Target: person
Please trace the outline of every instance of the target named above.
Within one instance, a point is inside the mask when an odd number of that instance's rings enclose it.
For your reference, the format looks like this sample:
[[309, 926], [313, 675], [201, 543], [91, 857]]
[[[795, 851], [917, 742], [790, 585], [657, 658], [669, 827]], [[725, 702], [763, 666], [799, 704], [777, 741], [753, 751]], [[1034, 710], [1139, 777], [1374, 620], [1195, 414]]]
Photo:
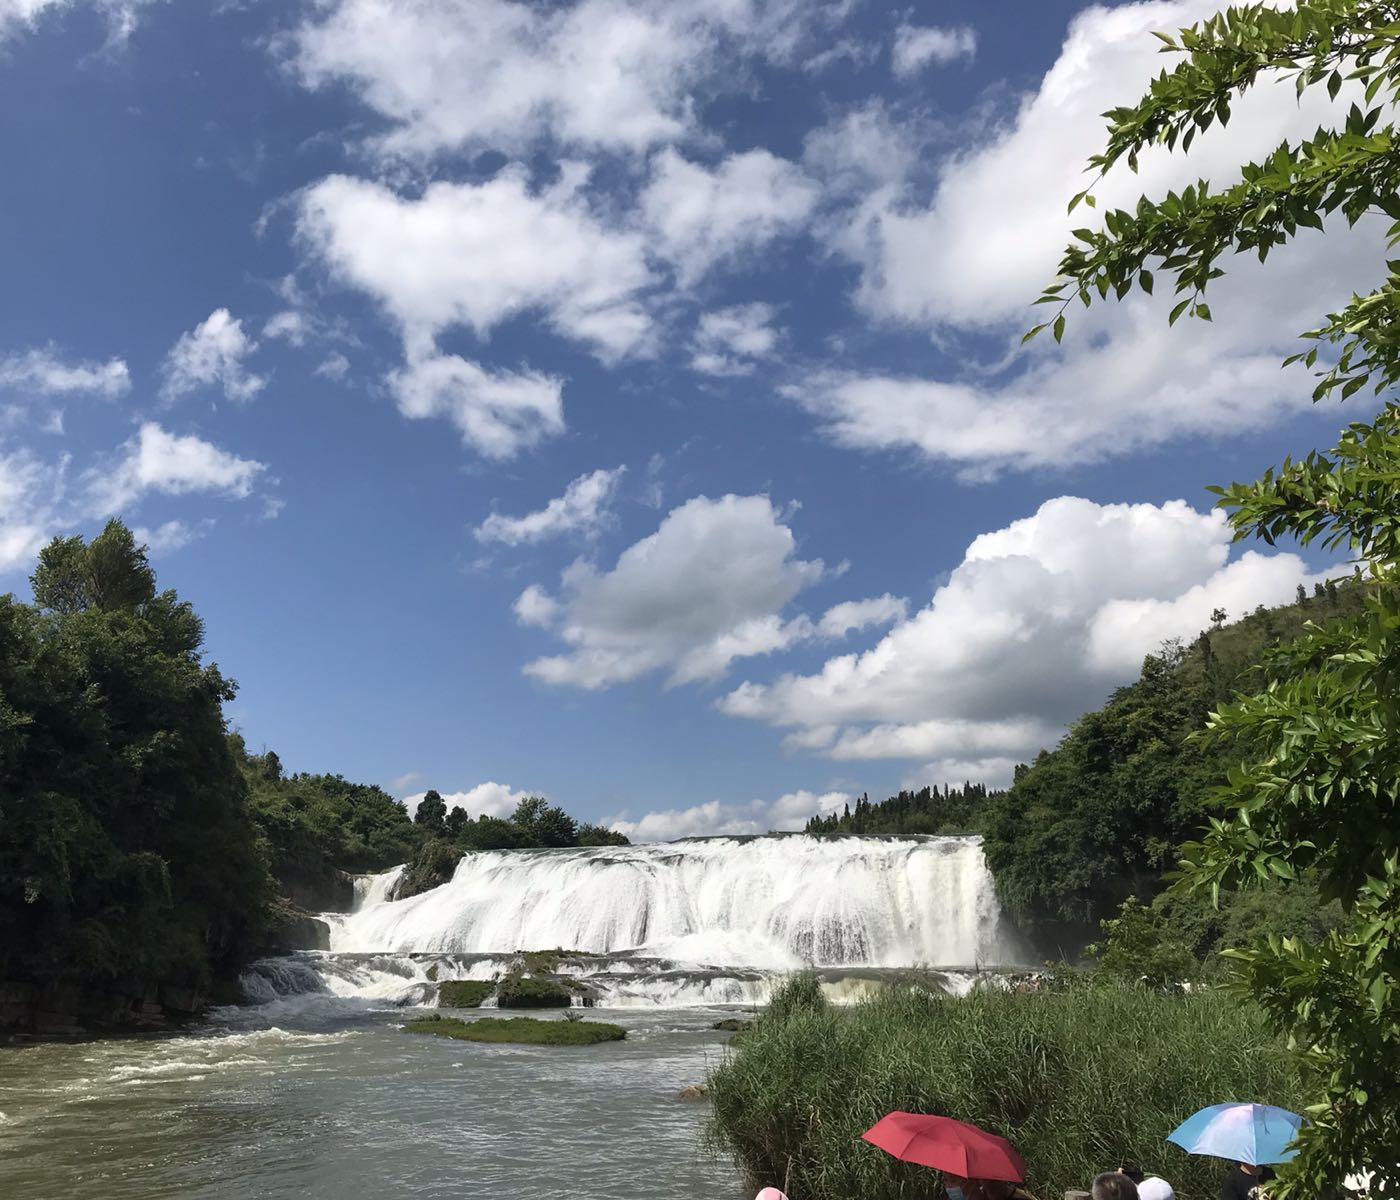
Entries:
[[1091, 1186], [1092, 1200], [1138, 1200], [1138, 1194], [1135, 1182], [1126, 1174], [1121, 1171], [1110, 1171], [1098, 1175]]
[[1133, 1181], [1137, 1188], [1138, 1200], [1174, 1200], [1174, 1191], [1167, 1181], [1159, 1176], [1145, 1174], [1142, 1169], [1133, 1164], [1124, 1164], [1119, 1166], [1118, 1171]]
[[1174, 1190], [1167, 1180], [1155, 1175], [1147, 1175], [1138, 1186], [1138, 1192], [1139, 1200], [1174, 1200]]
[[948, 1200], [1037, 1200], [1030, 1192], [1019, 1184], [1007, 1181], [970, 1179], [945, 1173], [943, 1178]]
[[755, 1200], [788, 1200], [788, 1197], [780, 1189], [772, 1187], [765, 1187], [756, 1195]]
[[1258, 1200], [1260, 1185], [1275, 1178], [1275, 1174], [1270, 1168], [1239, 1162], [1231, 1169], [1222, 1183], [1221, 1200]]

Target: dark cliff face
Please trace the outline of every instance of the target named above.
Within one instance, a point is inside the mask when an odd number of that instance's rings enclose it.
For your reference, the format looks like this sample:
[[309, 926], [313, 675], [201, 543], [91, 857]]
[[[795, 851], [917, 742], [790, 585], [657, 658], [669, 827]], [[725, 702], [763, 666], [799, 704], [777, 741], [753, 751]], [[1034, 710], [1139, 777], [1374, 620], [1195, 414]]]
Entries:
[[101, 983], [56, 983], [0, 982], [0, 1037], [76, 1037], [98, 1033], [159, 1031], [174, 1028], [200, 1015], [207, 1001], [207, 992], [199, 986], [125, 979]]
[[324, 912], [350, 912], [354, 903], [354, 886], [352, 876], [330, 867], [318, 872], [287, 870], [278, 874], [277, 883], [280, 893], [295, 907], [309, 913]]
[[280, 955], [309, 950], [328, 950], [330, 946], [328, 924], [317, 917], [292, 905], [278, 904], [271, 907], [264, 944], [260, 948], [261, 953], [268, 955]]

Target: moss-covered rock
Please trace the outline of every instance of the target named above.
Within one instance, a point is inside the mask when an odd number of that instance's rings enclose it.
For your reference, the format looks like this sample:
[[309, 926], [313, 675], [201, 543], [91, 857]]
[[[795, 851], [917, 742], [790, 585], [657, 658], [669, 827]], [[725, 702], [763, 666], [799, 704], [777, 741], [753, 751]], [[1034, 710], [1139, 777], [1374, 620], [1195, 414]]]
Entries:
[[627, 1033], [622, 1027], [606, 1023], [577, 1020], [546, 1021], [527, 1017], [505, 1018], [485, 1018], [467, 1021], [434, 1015], [407, 1023], [405, 1027], [408, 1032], [479, 1042], [542, 1045], [578, 1046], [623, 1040]]
[[452, 1008], [478, 1008], [491, 995], [496, 985], [491, 981], [467, 980], [442, 981], [438, 985], [438, 996], [440, 1005]]
[[497, 1004], [501, 1009], [522, 1008], [566, 1008], [572, 1006], [573, 992], [571, 988], [557, 979], [535, 977], [513, 972], [501, 980], [497, 992]]
[[521, 971], [536, 975], [557, 973], [560, 963], [567, 959], [583, 957], [585, 952], [556, 948], [551, 950], [523, 951], [519, 953], [518, 958]]

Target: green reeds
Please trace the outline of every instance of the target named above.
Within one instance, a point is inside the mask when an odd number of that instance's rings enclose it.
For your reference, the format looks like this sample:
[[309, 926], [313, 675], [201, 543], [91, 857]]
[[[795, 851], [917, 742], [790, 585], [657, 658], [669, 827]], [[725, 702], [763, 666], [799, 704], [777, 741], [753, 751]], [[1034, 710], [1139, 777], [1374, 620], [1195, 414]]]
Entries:
[[1269, 1034], [1258, 1011], [1216, 990], [1173, 997], [1102, 981], [1065, 990], [1022, 993], [986, 988], [962, 998], [942, 998], [921, 989], [894, 988], [866, 1003], [842, 1010], [813, 998], [812, 979], [799, 976], [780, 992], [758, 1026], [736, 1041], [708, 1083], [714, 1108], [708, 1135], [714, 1147], [732, 1154], [753, 1186], [780, 1185], [793, 1200], [934, 1200], [941, 1195], [936, 1172], [901, 1163], [859, 1139], [862, 1132], [887, 1112], [898, 1109], [947, 1115], [1001, 1134], [1017, 1145], [1029, 1167], [1028, 1187], [1043, 1200], [1055, 1200], [1068, 1188], [1087, 1188], [1096, 1173], [1131, 1161], [1170, 1180], [1181, 1200], [1214, 1200], [1226, 1165], [1189, 1156], [1164, 1140], [1177, 1123], [1203, 1105], [1230, 1100], [1259, 1101], [1297, 1108], [1301, 1102], [1297, 1057]]

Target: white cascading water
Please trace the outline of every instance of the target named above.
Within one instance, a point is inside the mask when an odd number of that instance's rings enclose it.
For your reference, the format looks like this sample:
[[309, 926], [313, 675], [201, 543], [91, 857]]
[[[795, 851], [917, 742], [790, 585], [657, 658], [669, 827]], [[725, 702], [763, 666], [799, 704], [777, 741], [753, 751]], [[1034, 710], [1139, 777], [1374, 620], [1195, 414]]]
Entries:
[[963, 966], [1004, 961], [999, 909], [979, 839], [966, 837], [865, 839], [794, 836], [749, 839], [707, 839], [656, 845], [478, 853], [463, 857], [450, 883], [407, 900], [366, 904], [332, 930], [332, 951], [484, 954], [561, 948], [596, 954], [630, 953], [688, 964], [780, 970], [805, 966]]
[[389, 900], [405, 869], [402, 864], [386, 872], [368, 875], [360, 875], [353, 878], [354, 899], [352, 911], [357, 911], [368, 905], [382, 903]]
[[[436, 980], [493, 978], [509, 969], [517, 951], [563, 949], [571, 954], [558, 968], [583, 980], [604, 1005], [677, 1006], [763, 1004], [774, 982], [804, 965], [825, 969], [824, 986], [833, 1000], [855, 1000], [877, 985], [880, 971], [916, 967], [948, 969], [1011, 966], [1018, 962], [1013, 932], [1006, 929], [977, 837], [827, 838], [789, 835], [746, 839], [717, 838], [638, 846], [474, 853], [463, 857], [449, 883], [413, 898], [390, 900], [404, 868], [356, 879], [353, 912], [322, 915], [330, 927], [330, 953], [254, 963], [244, 987], [253, 1002], [317, 995], [380, 1005], [436, 1003]], [[959, 990], [971, 984], [971, 975], [945, 975], [945, 985]]]

